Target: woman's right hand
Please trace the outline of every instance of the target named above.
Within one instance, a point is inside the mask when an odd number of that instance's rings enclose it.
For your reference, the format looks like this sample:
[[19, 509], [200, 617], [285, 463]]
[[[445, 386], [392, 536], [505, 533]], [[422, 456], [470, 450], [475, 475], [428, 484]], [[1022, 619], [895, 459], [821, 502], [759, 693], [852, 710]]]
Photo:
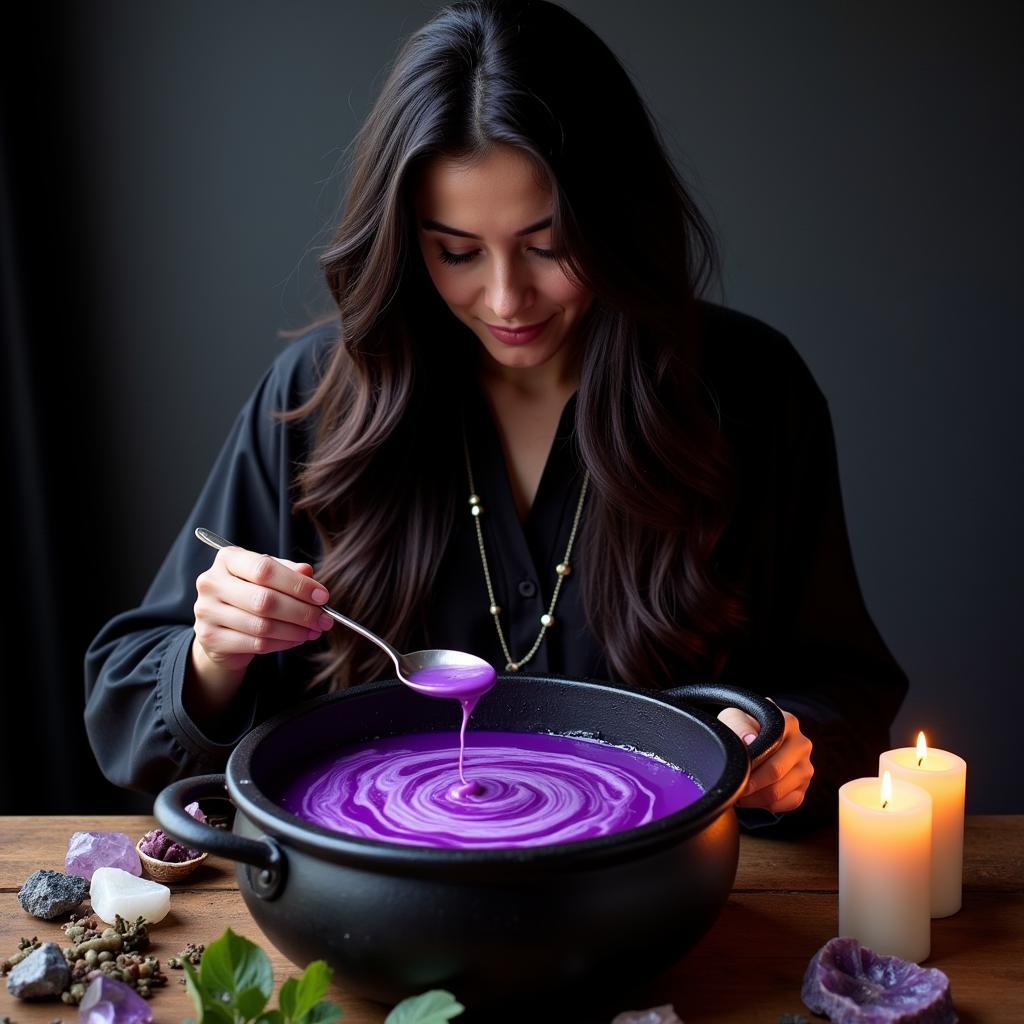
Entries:
[[319, 609], [329, 598], [327, 590], [312, 577], [313, 566], [234, 547], [219, 549], [210, 568], [197, 576], [192, 667], [205, 694], [219, 703], [238, 689], [249, 664], [256, 655], [283, 651], [319, 637], [334, 621]]

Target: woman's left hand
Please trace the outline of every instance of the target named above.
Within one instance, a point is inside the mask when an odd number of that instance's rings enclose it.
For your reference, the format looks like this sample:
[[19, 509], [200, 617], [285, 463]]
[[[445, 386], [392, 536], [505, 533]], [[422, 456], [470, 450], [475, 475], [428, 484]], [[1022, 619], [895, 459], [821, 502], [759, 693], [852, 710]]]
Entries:
[[[814, 771], [810, 758], [813, 743], [801, 732], [799, 721], [795, 715], [782, 710], [785, 721], [785, 731], [782, 743], [773, 755], [752, 772], [748, 786], [737, 803], [737, 807], [756, 807], [779, 813], [795, 810], [802, 802]], [[761, 729], [757, 721], [737, 708], [726, 708], [717, 717], [749, 745]]]

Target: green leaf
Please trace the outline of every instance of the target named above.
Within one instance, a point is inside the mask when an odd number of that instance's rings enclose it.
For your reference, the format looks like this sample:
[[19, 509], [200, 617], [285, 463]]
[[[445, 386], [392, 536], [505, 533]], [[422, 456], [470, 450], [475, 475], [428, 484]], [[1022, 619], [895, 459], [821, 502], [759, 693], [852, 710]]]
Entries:
[[278, 1006], [285, 1020], [294, 1020], [297, 1015], [295, 1011], [298, 996], [299, 982], [295, 976], [284, 981], [280, 988], [278, 996]]
[[238, 1024], [237, 1017], [229, 1004], [212, 1000], [205, 1003], [201, 1024]]
[[234, 1015], [229, 1007], [215, 994], [211, 994], [204, 989], [200, 979], [191, 964], [186, 961], [182, 964], [185, 971], [186, 988], [196, 1008], [198, 1019], [194, 1024], [236, 1024]]
[[[279, 1004], [289, 1018], [297, 1020], [306, 1016], [325, 996], [329, 987], [332, 970], [323, 960], [317, 960], [310, 963], [297, 981], [295, 992], [295, 1001], [291, 1011], [286, 1010], [283, 1002], [279, 1000]], [[283, 999], [286, 982], [281, 988], [281, 998]]]
[[385, 1024], [441, 1024], [462, 1013], [465, 1009], [450, 992], [443, 990], [433, 990], [423, 994], [403, 1000], [386, 1017]]
[[186, 989], [195, 1007], [199, 1022], [202, 1021], [204, 1006], [204, 1000], [198, 977], [190, 962], [184, 960], [182, 964], [185, 974]]
[[208, 996], [228, 995], [234, 999], [239, 993], [249, 989], [257, 989], [263, 996], [263, 1006], [273, 991], [273, 975], [270, 960], [261, 948], [228, 928], [222, 936], [206, 947], [201, 960], [199, 977], [202, 987]]
[[198, 973], [187, 961], [183, 963], [187, 990], [198, 1012], [198, 1020], [188, 1024], [277, 1024], [334, 1024], [342, 1015], [341, 1008], [322, 999], [329, 986], [331, 970], [323, 960], [311, 962], [300, 976], [287, 979], [280, 988], [277, 1009], [265, 1010], [273, 989], [273, 973], [269, 959], [261, 948], [227, 928], [221, 937], [209, 944], [203, 954]]
[[343, 1011], [335, 1003], [328, 1001], [321, 1001], [296, 1020], [295, 1024], [333, 1024], [343, 1016]]
[[251, 1021], [260, 1015], [267, 1003], [267, 996], [259, 987], [251, 986], [237, 993], [234, 998], [234, 1006], [245, 1021]]

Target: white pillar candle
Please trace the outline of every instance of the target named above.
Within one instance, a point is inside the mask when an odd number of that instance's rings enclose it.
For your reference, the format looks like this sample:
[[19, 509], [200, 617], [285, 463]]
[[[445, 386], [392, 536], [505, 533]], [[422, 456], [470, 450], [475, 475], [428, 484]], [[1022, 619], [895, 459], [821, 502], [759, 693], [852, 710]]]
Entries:
[[955, 914], [962, 905], [963, 852], [966, 763], [961, 757], [944, 750], [928, 748], [923, 731], [919, 734], [917, 747], [900, 748], [881, 753], [879, 761], [879, 771], [889, 770], [893, 776], [926, 789], [932, 798], [931, 917], [936, 918]]
[[920, 964], [930, 954], [930, 898], [931, 798], [928, 792], [910, 783], [885, 777], [854, 779], [839, 788], [839, 936], [854, 938], [877, 953], [892, 955]]

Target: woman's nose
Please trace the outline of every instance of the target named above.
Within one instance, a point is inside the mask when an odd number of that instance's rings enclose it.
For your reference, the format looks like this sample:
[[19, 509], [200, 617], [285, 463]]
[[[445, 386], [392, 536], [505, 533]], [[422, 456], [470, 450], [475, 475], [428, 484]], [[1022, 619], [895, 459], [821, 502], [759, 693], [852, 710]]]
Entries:
[[497, 319], [513, 321], [521, 312], [532, 304], [533, 287], [526, 275], [519, 275], [515, 266], [505, 265], [496, 269], [496, 273], [488, 288], [487, 303]]

